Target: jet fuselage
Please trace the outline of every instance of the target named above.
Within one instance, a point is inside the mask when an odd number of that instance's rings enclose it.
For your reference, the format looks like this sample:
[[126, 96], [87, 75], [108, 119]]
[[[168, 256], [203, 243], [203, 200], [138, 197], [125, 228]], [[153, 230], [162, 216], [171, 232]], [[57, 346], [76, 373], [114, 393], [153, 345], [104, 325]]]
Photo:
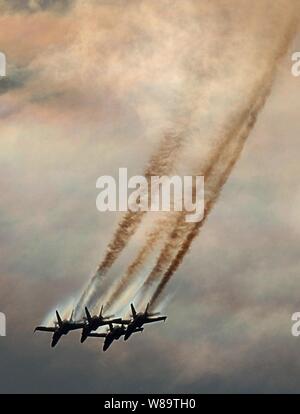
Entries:
[[109, 332], [108, 333], [105, 339], [103, 346], [103, 351], [106, 351], [112, 343], [115, 339], [116, 340], [120, 339], [121, 336], [125, 334], [126, 330], [124, 327], [115, 327], [114, 329]]

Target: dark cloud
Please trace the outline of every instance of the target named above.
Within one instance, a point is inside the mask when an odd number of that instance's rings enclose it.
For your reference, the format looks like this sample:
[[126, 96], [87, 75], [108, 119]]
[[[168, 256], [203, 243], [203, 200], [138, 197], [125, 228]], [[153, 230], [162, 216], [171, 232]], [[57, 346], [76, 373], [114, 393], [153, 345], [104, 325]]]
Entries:
[[64, 92], [62, 91], [53, 91], [55, 92], [44, 93], [46, 92], [42, 93], [33, 94], [31, 98], [31, 102], [37, 104], [45, 104], [43, 103], [49, 104], [49, 102], [55, 102], [61, 100], [64, 96]]
[[5, 13], [34, 13], [38, 12], [49, 11], [59, 13], [64, 13], [68, 11], [71, 7], [74, 4], [75, 0], [0, 0], [0, 12]]
[[13, 90], [23, 88], [26, 84], [31, 78], [33, 74], [32, 73], [27, 67], [23, 67], [9, 66], [7, 70], [7, 76], [0, 78], [0, 95], [2, 95]]
[[[171, 315], [175, 315], [163, 327], [149, 326], [144, 333], [133, 338], [127, 344], [122, 340], [115, 343], [107, 353], [101, 351], [102, 340], [90, 339], [83, 345], [79, 344], [79, 332], [73, 332], [62, 340], [55, 349], [50, 349], [50, 338], [48, 334], [33, 333], [34, 326], [39, 323], [38, 316], [51, 306], [51, 298], [62, 296], [69, 289], [67, 280], [54, 281], [49, 278], [39, 281], [10, 276], [5, 282], [5, 289], [0, 292], [0, 303], [7, 316], [7, 337], [0, 339], [0, 389], [2, 393], [139, 393], [147, 392], [174, 393], [274, 393], [278, 392], [295, 393], [299, 392], [300, 366], [298, 358], [298, 339], [291, 336], [289, 330], [289, 320], [286, 321], [287, 330], [280, 330], [266, 321], [257, 320], [255, 324], [247, 324], [245, 329], [233, 330], [236, 314], [222, 313], [215, 309], [215, 316], [222, 320], [223, 327], [210, 321], [211, 325], [203, 325], [201, 317], [203, 310], [198, 307], [191, 311], [191, 307], [182, 307], [176, 300], [169, 310]], [[233, 288], [229, 283], [226, 290]], [[214, 309], [213, 302], [209, 309]]]

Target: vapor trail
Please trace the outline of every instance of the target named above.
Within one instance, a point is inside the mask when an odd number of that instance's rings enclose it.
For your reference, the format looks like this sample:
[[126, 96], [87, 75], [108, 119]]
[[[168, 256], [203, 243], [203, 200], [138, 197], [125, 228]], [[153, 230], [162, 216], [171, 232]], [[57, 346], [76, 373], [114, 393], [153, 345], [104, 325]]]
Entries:
[[[170, 233], [167, 241], [159, 256], [153, 269], [144, 282], [143, 289], [147, 289], [160, 275], [165, 269], [173, 258], [176, 253], [176, 251], [180, 246], [184, 232], [189, 231], [194, 225], [185, 221], [185, 212], [178, 212], [177, 219], [175, 225]], [[209, 192], [209, 183], [213, 177], [216, 168], [220, 162], [222, 156], [230, 143], [235, 137], [249, 115], [249, 108], [247, 107], [241, 114], [230, 121], [231, 126], [228, 131], [224, 133], [224, 137], [220, 139], [218, 144], [213, 149], [209, 157], [205, 161], [205, 165], [198, 171], [198, 175], [203, 175], [205, 178], [205, 190], [206, 196]], [[255, 100], [257, 100], [256, 95], [261, 87], [257, 87], [254, 92]]]
[[[162, 241], [162, 238], [165, 238], [166, 235], [161, 231], [166, 225], [166, 224], [170, 225], [170, 217], [164, 217], [163, 219], [159, 220], [155, 227], [152, 231], [147, 234], [145, 243], [144, 244], [131, 264], [129, 265], [125, 274], [118, 282], [113, 291], [110, 295], [106, 302], [105, 307], [106, 310], [115, 304], [124, 291], [124, 290], [129, 284], [142, 266], [143, 266], [147, 259], [149, 255], [154, 249], [158, 243]], [[159, 236], [160, 232], [161, 234], [160, 239]]]
[[[107, 307], [111, 307], [124, 291], [126, 287], [133, 279], [137, 271], [145, 262], [149, 254], [153, 251], [158, 239], [163, 232], [165, 226], [165, 233], [169, 233], [168, 240], [161, 252], [153, 269], [146, 279], [142, 288], [144, 293], [147, 289], [162, 274], [173, 259], [176, 261], [176, 252], [180, 247], [184, 236], [187, 232], [192, 231], [193, 225], [185, 222], [185, 213], [179, 213], [168, 218], [160, 223], [148, 236], [144, 245], [141, 249], [133, 263], [128, 268], [126, 273], [118, 283], [115, 289], [107, 301]], [[284, 38], [283, 45], [270, 61], [270, 70], [258, 81], [246, 108], [242, 113], [229, 123], [231, 125], [228, 131], [212, 151], [198, 175], [204, 175], [207, 184], [213, 177], [218, 163], [222, 163], [222, 157], [225, 152], [226, 155], [227, 148], [232, 140], [236, 139], [248, 118], [253, 118], [255, 104], [258, 100], [264, 102], [270, 92], [277, 63], [282, 56], [286, 51], [291, 39], [294, 35], [297, 24], [296, 20], [290, 27], [289, 33]], [[251, 121], [249, 121], [249, 128], [248, 135], [253, 126]], [[174, 229], [168, 232], [166, 227]], [[205, 215], [203, 222], [207, 219]], [[266, 91], [264, 96], [263, 90]], [[259, 112], [260, 108], [258, 108], [257, 113]]]
[[[128, 242], [137, 230], [145, 214], [145, 211], [134, 212], [128, 211], [121, 220], [114, 235], [112, 240], [107, 247], [107, 251], [95, 274], [89, 282], [81, 296], [76, 307], [76, 312], [81, 310], [84, 304], [88, 302], [92, 303], [96, 300], [99, 293], [98, 289], [102, 279], [126, 246]], [[165, 135], [157, 150], [150, 160], [144, 174], [149, 184], [152, 175], [157, 175], [157, 176], [169, 174], [172, 169], [177, 156], [178, 152], [182, 145], [182, 134], [169, 131]]]
[[[270, 63], [270, 69], [265, 75], [257, 94], [256, 103], [251, 105], [246, 117], [247, 111], [240, 117], [239, 121], [232, 132], [225, 141], [229, 143], [231, 140], [236, 139], [236, 144], [234, 140], [233, 142], [236, 146], [228, 162], [225, 170], [219, 177], [215, 186], [207, 192], [209, 197], [205, 204], [205, 208], [203, 220], [196, 223], [191, 226], [186, 224], [184, 239], [181, 243], [178, 251], [165, 273], [151, 298], [150, 302], [153, 307], [156, 304], [165, 287], [182, 262], [193, 241], [205, 223], [208, 216], [216, 202], [223, 188], [242, 151], [245, 142], [255, 124], [258, 114], [263, 107], [271, 91], [273, 82], [276, 72], [276, 68], [279, 61], [285, 54], [291, 41], [294, 36], [298, 21], [298, 17], [291, 26], [281, 46]], [[164, 258], [165, 263], [166, 257], [170, 257], [173, 253], [172, 248], [174, 244], [173, 240], [178, 231], [177, 227], [170, 236], [170, 240], [163, 250], [159, 260]], [[154, 269], [156, 271], [151, 273], [144, 285], [151, 284], [163, 266], [158, 262]], [[181, 216], [178, 221], [179, 229], [183, 219]], [[230, 151], [224, 154], [230, 156]], [[222, 152], [219, 153], [221, 158]]]
[[211, 196], [206, 203], [203, 220], [192, 225], [190, 231], [186, 235], [177, 253], [166, 272], [164, 274], [161, 280], [151, 298], [150, 302], [151, 306], [154, 306], [169, 281], [182, 262], [193, 241], [205, 223], [212, 209], [221, 193], [222, 189], [239, 157], [244, 145], [245, 141], [254, 125], [256, 120], [256, 117], [259, 111], [259, 109], [251, 114], [248, 124], [244, 132], [242, 132], [235, 149], [224, 172], [220, 177], [214, 189], [210, 189]]
[[[109, 245], [104, 259], [99, 266], [95, 275], [92, 279], [82, 295], [77, 307], [81, 308], [84, 303], [92, 304], [99, 299], [99, 289], [103, 277], [127, 244], [129, 240], [136, 231], [140, 224], [144, 215], [144, 211], [137, 213], [127, 213], [121, 221], [112, 241]], [[176, 225], [173, 230], [169, 233], [167, 228], [161, 230], [168, 234], [168, 239], [154, 268], [148, 277], [144, 284], [144, 288], [151, 285], [164, 271], [165, 273], [161, 282], [160, 286], [164, 286], [167, 275], [169, 274], [168, 281], [178, 267], [185, 254], [185, 252], [177, 265], [174, 264], [182, 254], [182, 249], [186, 243], [186, 234], [192, 234], [196, 225], [187, 224], [184, 219], [184, 215], [179, 215]], [[151, 175], [161, 175], [168, 174], [170, 168], [164, 166], [168, 166], [171, 158], [168, 154], [173, 152], [168, 150], [168, 144], [164, 149], [164, 142], [161, 149], [152, 159], [145, 173], [148, 180]], [[159, 234], [155, 231], [149, 235], [150, 245], [141, 250], [138, 255], [136, 261], [132, 263], [125, 275], [125, 279], [129, 274], [131, 281], [131, 277], [146, 259], [155, 244], [155, 234]], [[271, 87], [276, 65], [281, 56], [284, 54], [291, 39], [295, 31], [296, 23], [284, 39], [283, 45], [278, 51], [273, 58], [269, 59], [270, 69], [267, 73], [267, 78], [270, 77], [270, 89]], [[220, 154], [217, 148], [212, 157], [216, 160], [211, 165], [209, 162], [200, 174], [210, 176], [210, 171], [212, 172], [219, 158], [224, 155], [222, 150]], [[237, 137], [240, 128], [238, 127], [229, 130], [228, 139], [227, 143], [230, 143], [233, 136]], [[245, 116], [240, 117], [245, 121], [249, 115], [249, 110], [245, 109]], [[161, 170], [152, 168], [157, 161]], [[124, 285], [120, 280], [120, 285], [122, 289], [126, 288], [128, 281]], [[154, 294], [153, 303], [156, 301], [156, 296], [159, 296], [163, 289], [158, 294]], [[261, 91], [259, 91], [252, 101], [255, 101], [257, 97], [261, 95]], [[180, 143], [176, 148], [176, 155], [181, 147]], [[164, 158], [160, 156], [167, 147]], [[177, 135], [177, 138], [181, 138], [184, 134]], [[265, 85], [258, 85], [263, 89]], [[167, 136], [164, 141], [168, 143]], [[248, 104], [248, 109], [252, 106]], [[195, 236], [193, 235], [191, 243]]]
[[[168, 239], [160, 253], [155, 265], [153, 269], [145, 281], [142, 288], [144, 293], [150, 285], [152, 285], [166, 268], [173, 258], [182, 241], [183, 233], [191, 229], [192, 224], [185, 222], [185, 212], [179, 212], [171, 216], [168, 216], [159, 222], [158, 224], [149, 234], [144, 245], [131, 265], [127, 269], [126, 273], [118, 283], [115, 289], [107, 301], [106, 306], [107, 309], [115, 303], [129, 283], [131, 282], [137, 271], [145, 262], [149, 254], [154, 248], [161, 234], [164, 236], [163, 229], [167, 235]], [[198, 175], [203, 175], [207, 183], [210, 178], [221, 157], [236, 131], [232, 127], [224, 139], [220, 139], [220, 143], [213, 148], [210, 155], [206, 160], [200, 171], [198, 171]], [[248, 107], [240, 116], [236, 122], [238, 129], [249, 114]], [[173, 229], [167, 233], [167, 228]]]

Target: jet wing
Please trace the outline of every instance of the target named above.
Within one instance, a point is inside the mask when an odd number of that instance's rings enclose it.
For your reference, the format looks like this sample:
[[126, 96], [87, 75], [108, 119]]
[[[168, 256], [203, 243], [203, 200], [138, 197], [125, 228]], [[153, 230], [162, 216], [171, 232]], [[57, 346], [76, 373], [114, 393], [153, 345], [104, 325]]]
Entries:
[[116, 318], [114, 319], [108, 320], [108, 324], [110, 322], [111, 323], [122, 324], [122, 318]]
[[124, 320], [122, 318], [120, 323], [125, 325], [129, 325], [132, 321], [133, 320]]
[[105, 338], [107, 335], [106, 333], [91, 333], [87, 336], [90, 337], [101, 337]]
[[148, 318], [145, 322], [145, 323], [149, 323], [161, 321], [164, 321], [168, 318], [165, 316], [161, 316], [163, 317], [152, 318]]
[[35, 328], [35, 331], [53, 332], [54, 332], [58, 329], [54, 327], [45, 327], [39, 326]]
[[99, 326], [103, 326], [111, 324], [111, 323], [120, 324], [122, 323], [122, 318], [118, 318], [116, 319], [104, 319], [101, 321], [101, 325]]
[[80, 329], [86, 326], [86, 324], [84, 323], [73, 323], [72, 325], [72, 329]]

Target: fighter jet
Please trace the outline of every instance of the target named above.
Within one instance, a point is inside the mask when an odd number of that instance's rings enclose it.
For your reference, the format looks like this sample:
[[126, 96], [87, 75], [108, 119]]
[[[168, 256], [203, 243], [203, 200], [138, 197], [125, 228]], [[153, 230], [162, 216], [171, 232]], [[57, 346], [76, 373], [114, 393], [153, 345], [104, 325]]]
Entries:
[[36, 327], [34, 332], [36, 331], [53, 332], [51, 347], [55, 347], [58, 342], [63, 335], [67, 335], [69, 332], [74, 330], [81, 329], [85, 326], [85, 322], [74, 322], [73, 319], [73, 310], [69, 320], [62, 320], [57, 310], [56, 312], [57, 322], [55, 322], [55, 326], [53, 327], [46, 327], [40, 326]]
[[[126, 331], [126, 329], [124, 325], [120, 325], [113, 327], [112, 323], [108, 323], [110, 328], [107, 333], [91, 333], [87, 336], [92, 337], [104, 337], [105, 339], [103, 346], [103, 351], [106, 351], [114, 341], [120, 339], [121, 336], [125, 335]], [[132, 333], [138, 332], [142, 332], [144, 328], [136, 328]]]
[[132, 319], [128, 326], [124, 336], [124, 340], [127, 340], [132, 334], [132, 333], [136, 331], [136, 329], [141, 328], [144, 324], [161, 321], [165, 321], [167, 318], [167, 316], [155, 317], [157, 318], [153, 317], [157, 315], [160, 313], [149, 313], [149, 302], [146, 307], [145, 312], [137, 313], [135, 309], [133, 304], [131, 304], [132, 315]]
[[119, 323], [123, 322], [121, 318], [113, 319], [109, 319], [113, 317], [113, 315], [105, 316], [103, 316], [103, 307], [102, 305], [99, 315], [100, 316], [96, 315], [92, 317], [87, 307], [85, 307], [86, 317], [86, 323], [82, 329], [81, 342], [82, 343], [84, 342], [92, 331], [95, 331], [100, 327], [104, 325], [109, 325], [109, 323]]

